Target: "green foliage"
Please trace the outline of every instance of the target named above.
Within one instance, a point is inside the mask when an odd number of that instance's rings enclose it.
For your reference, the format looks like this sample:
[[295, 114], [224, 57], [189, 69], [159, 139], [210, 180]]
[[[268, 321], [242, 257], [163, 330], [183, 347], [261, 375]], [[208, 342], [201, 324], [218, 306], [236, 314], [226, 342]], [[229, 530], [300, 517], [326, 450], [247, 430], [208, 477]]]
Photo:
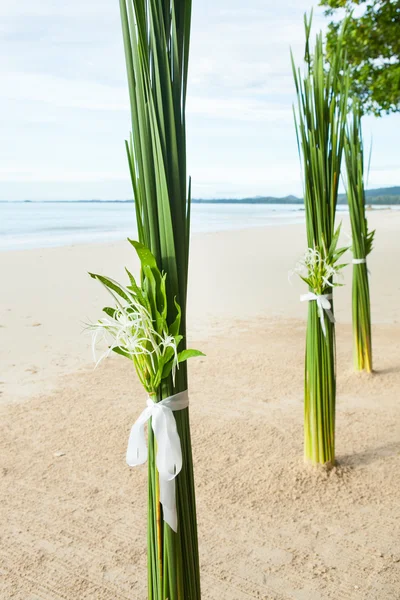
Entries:
[[[340, 17], [344, 10], [348, 13], [355, 10], [349, 17], [345, 35], [345, 43], [351, 69], [352, 93], [360, 99], [363, 112], [381, 116], [382, 114], [400, 111], [400, 0], [320, 0], [320, 5], [327, 7], [326, 14], [331, 16], [336, 14]], [[330, 23], [328, 37], [328, 48], [330, 56], [334, 54], [337, 40], [341, 27], [341, 22], [336, 20]]]
[[[334, 228], [348, 105], [349, 75], [345, 56], [344, 37], [346, 22], [342, 28], [329, 64], [326, 57], [322, 33], [317, 35], [314, 50], [310, 44], [311, 19], [304, 18], [306, 36], [304, 73], [296, 67], [292, 56], [293, 71], [299, 107], [294, 111], [298, 145], [303, 169], [304, 191], [308, 251], [310, 259], [308, 282], [312, 291], [322, 293], [326, 288], [331, 287], [336, 264], [343, 252], [337, 249], [339, 232]], [[323, 313], [324, 325], [323, 329], [317, 302], [310, 301], [306, 345], [305, 388], [305, 458], [315, 463], [333, 463], [335, 459], [335, 408], [336, 386], [335, 355], [335, 334], [334, 323]]]
[[[333, 279], [347, 264], [339, 262], [342, 256], [348, 249], [347, 247], [337, 248], [338, 242], [340, 234], [341, 226], [340, 224], [333, 236], [329, 249], [328, 250], [323, 242], [324, 251], [323, 255], [313, 247], [308, 249], [305, 256], [296, 269], [301, 278], [309, 287], [312, 292], [318, 295], [322, 295], [330, 291], [329, 289], [343, 285]], [[306, 273], [302, 274], [303, 270]]]
[[191, 349], [187, 349], [185, 350], [184, 350], [178, 354], [178, 362], [181, 363], [189, 359], [190, 358], [199, 356], [203, 356], [205, 355], [201, 352], [197, 350]]
[[[362, 136], [361, 113], [359, 106], [353, 103], [352, 117], [348, 125], [345, 143], [345, 156], [347, 172], [347, 191], [352, 233], [352, 248], [354, 259], [365, 260], [372, 250], [375, 230], [369, 231], [365, 212], [364, 171], [364, 152]], [[354, 362], [356, 370], [372, 371], [371, 313], [368, 271], [366, 263], [353, 264], [352, 306], [353, 322], [354, 354]]]
[[372, 248], [375, 231], [368, 231], [368, 223], [365, 212], [364, 167], [364, 150], [362, 136], [361, 115], [361, 111], [358, 103], [353, 103], [351, 119], [347, 128], [345, 142], [345, 157], [347, 173], [347, 195], [351, 220], [352, 236], [353, 242], [352, 249], [354, 257], [364, 259], [371, 252]]
[[325, 259], [326, 248], [330, 246], [334, 232], [337, 200], [347, 112], [349, 85], [349, 76], [345, 57], [344, 40], [345, 26], [337, 41], [335, 53], [328, 67], [322, 33], [317, 34], [314, 52], [310, 54], [310, 35], [311, 21], [305, 17], [306, 43], [306, 62], [304, 75], [296, 66], [292, 55], [292, 65], [298, 101], [298, 110], [294, 112], [299, 152], [302, 159], [304, 174], [304, 194], [308, 247], [317, 249]]
[[[191, 18], [191, 0], [120, 0], [120, 6], [131, 110], [132, 132], [126, 146], [134, 196], [140, 242], [151, 250], [160, 271], [166, 273], [167, 321], [170, 333], [182, 335], [181, 351], [186, 350], [186, 310], [190, 222], [190, 183], [187, 179], [186, 158], [186, 128], [185, 113]], [[149, 449], [148, 590], [148, 600], [200, 600], [200, 578], [195, 496], [189, 415], [188, 408], [174, 413], [182, 449], [183, 467], [176, 479], [176, 496], [179, 526], [176, 534], [162, 519], [155, 456], [155, 441], [149, 428]], [[157, 396], [157, 401], [188, 388], [186, 361], [176, 373], [175, 382], [167, 366]], [[179, 328], [176, 322], [175, 298], [181, 309]]]
[[111, 342], [109, 349], [133, 361], [138, 377], [150, 397], [156, 394], [162, 381], [172, 373], [173, 377], [180, 363], [194, 356], [203, 356], [202, 352], [195, 350], [185, 350], [177, 352], [183, 336], [179, 334], [181, 315], [180, 306], [175, 301], [176, 316], [170, 328], [167, 323], [168, 303], [166, 291], [166, 274], [161, 274], [152, 253], [143, 245], [133, 240], [129, 240], [136, 251], [141, 263], [141, 287], [138, 286], [132, 274], [127, 271], [131, 283], [125, 287], [107, 277], [95, 274], [89, 274], [102, 283], [115, 299], [116, 308], [106, 307], [102, 309], [109, 318], [100, 320], [92, 327], [96, 336], [101, 331]]

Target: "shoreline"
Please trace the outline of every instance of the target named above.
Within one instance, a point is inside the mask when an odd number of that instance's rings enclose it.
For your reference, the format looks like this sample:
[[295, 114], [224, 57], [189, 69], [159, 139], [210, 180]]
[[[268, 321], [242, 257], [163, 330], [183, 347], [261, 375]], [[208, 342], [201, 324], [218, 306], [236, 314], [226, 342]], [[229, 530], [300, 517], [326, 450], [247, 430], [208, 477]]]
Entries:
[[[0, 243], [0, 254], [11, 252], [17, 252], [81, 246], [117, 244], [123, 241], [129, 236], [135, 238], [135, 225], [133, 212], [126, 215], [129, 222], [132, 219], [129, 229], [123, 219], [123, 214], [102, 215], [94, 224], [88, 219], [89, 215], [74, 215], [84, 219], [81, 227], [75, 227], [70, 214], [64, 215], [66, 219], [63, 231], [57, 220], [52, 221], [54, 215], [42, 215], [44, 220], [51, 218], [45, 229], [36, 231], [28, 229], [12, 235], [4, 235], [2, 246]], [[272, 228], [304, 224], [304, 207], [299, 205], [253, 205], [239, 204], [228, 213], [224, 213], [225, 204], [216, 204], [214, 212], [206, 213], [200, 212], [192, 221], [192, 237], [208, 234], [221, 233], [232, 231], [237, 232], [262, 228]], [[391, 207], [375, 205], [372, 209], [368, 210], [368, 214], [388, 214], [400, 212], [400, 205]], [[346, 205], [340, 205], [338, 209], [338, 219], [348, 217], [348, 210]], [[110, 218], [114, 228], [105, 231], [103, 222], [106, 216]], [[53, 231], [58, 229], [62, 230], [57, 238]], [[0, 235], [6, 233], [0, 229]], [[125, 232], [125, 238], [120, 232]], [[196, 206], [201, 207], [201, 203]], [[252, 207], [255, 212], [251, 212]]]

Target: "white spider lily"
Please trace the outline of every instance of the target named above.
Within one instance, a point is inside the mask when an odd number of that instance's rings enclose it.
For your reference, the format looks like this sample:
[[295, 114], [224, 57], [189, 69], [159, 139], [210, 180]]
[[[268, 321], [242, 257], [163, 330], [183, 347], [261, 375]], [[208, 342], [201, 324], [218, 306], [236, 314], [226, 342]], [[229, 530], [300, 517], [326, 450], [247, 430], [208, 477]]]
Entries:
[[320, 253], [317, 249], [313, 248], [308, 248], [305, 253], [303, 257], [297, 264], [296, 268], [296, 272], [313, 271], [315, 267], [320, 265], [324, 263], [327, 265], [326, 261], [322, 257]]
[[[92, 353], [95, 364], [95, 369], [105, 357], [106, 359], [112, 351], [115, 345], [109, 345], [106, 334], [106, 330], [100, 326], [100, 323], [95, 325], [91, 325], [90, 328], [92, 331]], [[96, 351], [96, 347], [99, 341], [99, 336], [101, 336], [101, 341], [105, 341], [108, 346], [107, 350], [101, 354], [99, 358], [97, 358]]]
[[153, 355], [155, 353], [159, 354], [159, 349], [155, 341], [157, 334], [153, 327], [149, 313], [140, 305], [136, 304], [125, 308], [121, 307], [116, 310], [113, 317], [101, 319], [90, 327], [93, 331], [92, 346], [93, 355], [96, 361], [96, 346], [98, 342], [99, 334], [102, 334], [102, 340], [106, 341], [108, 345], [108, 349], [104, 352], [96, 362], [96, 367], [104, 358], [108, 357], [113, 350], [118, 347], [133, 358], [142, 355], [149, 356], [154, 372], [155, 366]]
[[323, 281], [326, 287], [333, 287], [333, 283], [329, 280], [338, 273], [337, 272], [334, 267], [328, 264], [324, 261], [325, 273], [322, 277], [322, 281]]
[[179, 369], [178, 355], [176, 342], [173, 336], [172, 336], [164, 332], [164, 338], [161, 340], [160, 345], [163, 349], [163, 354], [168, 347], [172, 348], [174, 353], [174, 358], [172, 370], [172, 374], [173, 384], [175, 384], [175, 379], [176, 369]]
[[289, 278], [296, 274], [314, 281], [316, 287], [320, 284], [324, 287], [333, 287], [334, 285], [331, 280], [335, 276], [339, 274], [337, 269], [324, 258], [316, 248], [308, 248], [301, 260], [297, 263], [295, 267], [289, 274]]
[[301, 276], [304, 276], [314, 269], [316, 263], [320, 261], [320, 254], [317, 249], [312, 248], [308, 248], [302, 258], [298, 261], [293, 269], [289, 273], [289, 281], [295, 273]]

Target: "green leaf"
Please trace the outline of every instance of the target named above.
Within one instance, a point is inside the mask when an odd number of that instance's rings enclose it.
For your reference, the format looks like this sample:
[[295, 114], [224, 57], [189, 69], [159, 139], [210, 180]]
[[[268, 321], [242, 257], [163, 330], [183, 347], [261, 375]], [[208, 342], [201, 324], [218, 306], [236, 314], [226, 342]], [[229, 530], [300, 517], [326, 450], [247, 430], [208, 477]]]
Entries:
[[183, 339], [183, 336], [178, 334], [179, 335], [174, 336], [175, 343], [177, 348], [179, 347], [180, 343]]
[[114, 280], [110, 278], [102, 276], [97, 274], [89, 273], [92, 278], [96, 279], [102, 283], [109, 291], [114, 292], [129, 303], [132, 301], [129, 295], [129, 291]]
[[120, 347], [114, 347], [112, 351], [120, 355], [130, 359], [131, 361], [132, 359], [132, 355], [127, 352]]
[[128, 275], [130, 281], [130, 285], [126, 287], [133, 292], [138, 298], [141, 303], [144, 298], [143, 293], [141, 289], [137, 284], [135, 279], [131, 272], [126, 268], [125, 269], [125, 270]]
[[143, 244], [137, 241], [128, 238], [128, 240], [133, 247], [136, 251], [139, 259], [141, 263], [142, 267], [147, 266], [151, 269], [159, 272], [159, 270], [154, 256], [150, 250]]
[[158, 311], [157, 300], [157, 284], [152, 269], [147, 265], [142, 265], [142, 271], [143, 287], [146, 293], [146, 296], [151, 306], [151, 313], [155, 317]]
[[189, 359], [189, 358], [201, 356], [205, 356], [205, 354], [200, 351], [192, 349], [188, 349], [184, 350], [178, 354], [178, 362], [181, 363]]
[[174, 303], [177, 311], [177, 314], [175, 319], [171, 326], [169, 328], [169, 333], [174, 337], [179, 334], [180, 330], [181, 316], [181, 309], [179, 305], [176, 300], [177, 299], [174, 299]]
[[141, 263], [142, 271], [144, 278], [143, 284], [147, 292], [148, 298], [152, 305], [153, 313], [154, 315], [157, 310], [165, 319], [167, 314], [166, 275], [161, 275], [154, 256], [148, 248], [139, 242], [129, 239], [128, 240], [135, 249]]
[[312, 283], [311, 279], [300, 275], [300, 277], [309, 287], [313, 287], [312, 284]]
[[349, 247], [343, 247], [341, 248], [336, 250], [332, 257], [332, 261], [334, 265], [340, 258], [343, 254], [349, 250]]
[[172, 360], [174, 356], [174, 352], [173, 348], [169, 347], [165, 350], [163, 357], [164, 364], [165, 363], [167, 363]]
[[162, 318], [165, 320], [167, 319], [167, 315], [168, 309], [167, 302], [166, 281], [167, 275], [163, 274], [161, 278], [160, 287], [158, 291], [158, 296], [157, 300], [158, 302], [158, 306], [161, 307], [160, 310]]
[[169, 361], [169, 362], [165, 364], [163, 368], [162, 375], [161, 379], [165, 379], [168, 378], [171, 373], [173, 365], [173, 361]]
[[116, 309], [109, 307], [104, 307], [102, 310], [109, 316], [112, 318], [114, 318], [117, 311]]
[[340, 234], [341, 230], [342, 223], [340, 223], [333, 235], [329, 250], [329, 254], [333, 255], [335, 253]]

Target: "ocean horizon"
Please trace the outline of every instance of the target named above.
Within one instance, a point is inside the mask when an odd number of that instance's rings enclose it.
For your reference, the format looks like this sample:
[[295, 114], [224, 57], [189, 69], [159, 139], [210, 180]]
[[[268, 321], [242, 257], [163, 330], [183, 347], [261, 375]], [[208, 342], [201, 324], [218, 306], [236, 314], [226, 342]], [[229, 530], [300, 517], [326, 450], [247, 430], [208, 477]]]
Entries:
[[[137, 235], [134, 201], [12, 201], [0, 203], [0, 251], [52, 247], [91, 243], [102, 243], [113, 242]], [[217, 203], [195, 202], [192, 207], [192, 218], [191, 229], [193, 234], [243, 229], [266, 226], [276, 226], [300, 223], [304, 222], [304, 207], [298, 204], [263, 204]], [[346, 205], [338, 206], [338, 211], [345, 213], [349, 210]], [[385, 208], [378, 205], [375, 210]]]

